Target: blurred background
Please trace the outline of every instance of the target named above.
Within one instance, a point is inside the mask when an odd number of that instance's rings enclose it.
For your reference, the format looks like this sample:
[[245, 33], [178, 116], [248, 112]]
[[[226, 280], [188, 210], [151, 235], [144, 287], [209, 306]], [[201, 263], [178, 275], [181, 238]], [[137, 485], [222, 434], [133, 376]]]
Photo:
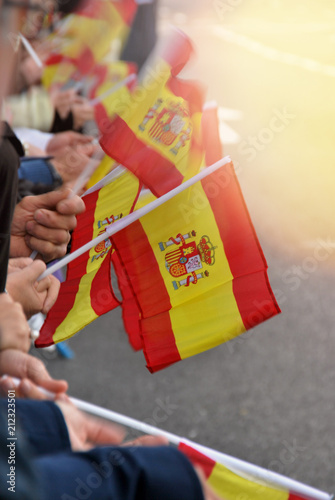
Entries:
[[212, 0], [159, 0], [157, 14], [158, 33], [161, 37], [172, 23], [191, 36], [198, 55], [182, 75], [200, 80], [208, 86], [208, 99], [217, 101], [220, 108], [221, 135], [225, 153], [232, 156], [250, 213], [269, 265], [268, 274], [283, 314], [233, 341], [152, 375], [146, 370], [143, 355], [132, 353], [122, 327], [121, 312], [117, 310], [102, 317], [68, 342], [76, 354], [72, 361], [59, 358], [55, 352], [35, 352], [46, 361], [51, 374], [69, 379], [71, 394], [136, 418], [320, 488], [334, 492], [335, 392], [334, 276], [335, 262], [334, 194], [335, 136], [335, 4], [327, 0]]

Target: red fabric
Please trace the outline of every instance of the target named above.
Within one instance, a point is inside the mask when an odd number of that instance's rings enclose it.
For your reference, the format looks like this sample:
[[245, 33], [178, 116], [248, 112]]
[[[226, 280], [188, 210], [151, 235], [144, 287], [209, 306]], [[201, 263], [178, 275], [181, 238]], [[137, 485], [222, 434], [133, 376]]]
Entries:
[[138, 351], [142, 349], [143, 345], [140, 328], [140, 309], [127, 274], [119, 257], [117, 252], [114, 252], [112, 256], [112, 261], [118, 280], [119, 289], [122, 296], [122, 314], [124, 326], [129, 339], [129, 341], [134, 350]]
[[304, 497], [299, 496], [291, 493], [290, 492], [287, 500], [306, 500], [306, 498]]
[[209, 166], [220, 160], [224, 155], [219, 133], [219, 124], [217, 112], [218, 111], [217, 107], [213, 107], [204, 110], [201, 123], [203, 136], [204, 140], [205, 158], [206, 166]]
[[162, 49], [161, 57], [168, 63], [171, 68], [171, 74], [176, 75], [180, 73], [187, 63], [194, 52], [194, 49], [191, 40], [181, 31], [175, 29], [171, 34], [169, 39], [166, 42], [166, 46]]
[[122, 303], [115, 297], [111, 282], [111, 256], [112, 250], [110, 250], [108, 255], [105, 258], [102, 264], [98, 270], [92, 282], [90, 293], [91, 301], [91, 306], [98, 316], [106, 313], [116, 308]]
[[[44, 324], [41, 329], [39, 338], [35, 342], [36, 347], [45, 347], [54, 344], [52, 337], [57, 327], [63, 322], [73, 306], [75, 301], [76, 295], [78, 291], [81, 278], [86, 272], [87, 261], [89, 257], [89, 250], [73, 261], [68, 265], [66, 281], [61, 284], [60, 291], [56, 302], [48, 314]], [[85, 212], [77, 216], [77, 227], [72, 236], [71, 252], [73, 252], [84, 244], [93, 239], [94, 217], [95, 208], [99, 193], [99, 191], [97, 191], [85, 200], [86, 210]]]
[[[164, 280], [161, 274], [154, 254], [146, 234], [140, 222], [136, 221], [130, 226], [115, 234], [112, 238], [114, 246], [123, 263], [130, 281], [141, 310], [141, 314], [143, 318], [149, 317], [171, 308], [170, 298], [166, 288]], [[152, 305], [152, 297], [155, 296], [155, 303]]]
[[[147, 367], [152, 374], [172, 364], [181, 360], [179, 352], [176, 345], [174, 334], [171, 323], [169, 312], [167, 310], [161, 314], [141, 320], [141, 332], [144, 340], [143, 350], [147, 363]], [[162, 364], [162, 346], [164, 346], [164, 364]]]
[[181, 184], [183, 180], [183, 176], [172, 162], [165, 158], [158, 152], [142, 141], [138, 138], [123, 119], [117, 116], [112, 120], [108, 119], [103, 123], [102, 118], [104, 114], [101, 108], [97, 111], [98, 122], [100, 131], [104, 134], [100, 140], [100, 144], [105, 153], [130, 170], [133, 174], [137, 176], [143, 184], [149, 188], [156, 197], [160, 196], [171, 190]]
[[137, 10], [137, 4], [135, 0], [123, 0], [120, 2], [113, 2], [113, 4], [114, 8], [118, 11], [122, 18], [123, 18], [124, 22], [130, 26], [132, 23]]
[[[245, 327], [249, 328], [280, 312], [280, 310], [269, 284], [266, 272], [267, 264], [261, 248], [242, 195], [232, 164], [230, 163], [201, 182], [207, 195], [215, 216], [231, 271], [234, 277], [233, 286], [234, 295]], [[220, 186], [227, 186], [222, 197]], [[259, 312], [254, 313], [255, 309]]]
[[178, 447], [179, 450], [187, 456], [194, 466], [200, 466], [204, 473], [207, 479], [209, 478], [216, 464], [216, 462], [193, 448], [181, 442]]

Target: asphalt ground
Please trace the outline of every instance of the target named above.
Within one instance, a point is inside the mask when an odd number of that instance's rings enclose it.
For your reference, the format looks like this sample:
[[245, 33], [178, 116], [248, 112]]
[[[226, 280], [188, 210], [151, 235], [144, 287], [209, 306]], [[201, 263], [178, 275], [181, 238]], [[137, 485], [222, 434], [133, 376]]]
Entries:
[[[174, 23], [189, 33], [197, 48], [197, 58], [185, 74], [207, 82], [209, 99], [216, 99], [220, 106], [237, 110], [235, 118], [225, 123], [235, 131], [235, 140], [225, 140], [225, 153], [232, 156], [250, 213], [268, 262], [270, 280], [283, 313], [231, 342], [177, 364], [153, 376], [146, 370], [143, 354], [132, 352], [122, 326], [121, 311], [116, 310], [100, 318], [69, 342], [76, 357], [70, 361], [44, 353], [43, 357], [52, 375], [67, 378], [72, 395], [156, 425], [162, 428], [330, 492], [335, 492], [334, 465], [335, 424], [334, 413], [335, 396], [334, 279], [335, 265], [334, 194], [334, 125], [335, 107], [334, 90], [335, 78], [329, 66], [335, 66], [335, 9], [330, 1], [290, 3], [286, 1], [224, 1], [220, 2], [184, 1], [164, 0], [159, 11], [160, 33], [164, 34], [169, 23]], [[224, 16], [218, 13], [217, 6], [226, 8]]]

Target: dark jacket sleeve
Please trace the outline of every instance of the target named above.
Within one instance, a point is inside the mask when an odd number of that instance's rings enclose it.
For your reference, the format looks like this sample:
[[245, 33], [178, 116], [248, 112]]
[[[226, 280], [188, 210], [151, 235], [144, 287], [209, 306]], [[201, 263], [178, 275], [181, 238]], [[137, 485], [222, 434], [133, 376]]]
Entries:
[[[16, 417], [19, 429], [24, 436], [31, 452], [34, 456], [53, 453], [57, 453], [61, 451], [71, 451], [71, 446], [67, 429], [62, 413], [56, 404], [50, 401], [41, 401], [17, 399], [15, 404], [16, 406]], [[0, 405], [4, 405], [3, 400]]]
[[0, 293], [4, 291], [6, 281], [10, 242], [10, 229], [16, 201], [17, 191], [17, 172], [19, 164], [19, 155], [24, 153], [21, 145], [10, 128], [6, 123], [1, 122], [2, 132], [2, 141], [0, 137]]
[[79, 498], [97, 500], [204, 500], [201, 486], [195, 471], [186, 457], [174, 447], [161, 447], [113, 448], [109, 447], [97, 448], [85, 453], [62, 453], [55, 456], [42, 456], [35, 459], [34, 464], [38, 474], [42, 500], [73, 500]]

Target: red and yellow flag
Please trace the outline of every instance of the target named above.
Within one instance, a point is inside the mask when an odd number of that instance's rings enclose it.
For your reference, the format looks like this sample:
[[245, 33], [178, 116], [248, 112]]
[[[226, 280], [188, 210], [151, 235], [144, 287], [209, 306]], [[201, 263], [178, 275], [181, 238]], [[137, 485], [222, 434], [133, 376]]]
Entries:
[[[55, 34], [50, 37], [50, 41], [54, 48], [46, 64], [42, 80], [47, 89], [54, 83], [66, 83], [65, 78], [75, 74], [79, 75], [79, 80], [91, 73], [98, 73], [100, 78], [102, 69], [106, 77], [107, 68], [103, 69], [103, 65], [100, 64], [105, 56], [109, 54], [112, 49], [112, 43], [119, 39], [121, 46], [125, 41], [129, 33], [137, 8], [136, 0], [88, 0], [76, 13], [70, 14], [63, 19]], [[75, 65], [75, 73], [72, 69], [71, 65]]]
[[303, 498], [291, 493], [287, 490], [281, 490], [269, 485], [258, 483], [240, 476], [221, 464], [215, 461], [191, 447], [183, 443], [177, 448], [187, 456], [194, 466], [200, 467], [206, 476], [207, 482], [218, 496], [225, 500], [235, 500], [241, 498], [251, 500], [304, 500]]
[[[36, 347], [44, 347], [65, 340], [76, 333], [99, 316], [111, 310], [121, 304], [114, 295], [111, 283], [111, 257], [112, 251], [111, 242], [108, 238], [70, 263], [68, 267], [66, 281], [62, 283], [59, 295], [55, 304], [48, 314], [36, 343]], [[123, 217], [131, 212], [139, 192], [140, 186], [137, 178], [123, 169], [119, 169], [119, 175], [110, 183], [83, 196], [87, 211], [78, 216], [78, 224], [72, 236], [72, 252], [106, 231], [106, 227]]]
[[[198, 353], [227, 341], [280, 312], [267, 278], [267, 265], [248, 213], [232, 164], [229, 163], [113, 236], [112, 240], [123, 269], [122, 279], [127, 277], [137, 303], [140, 315], [139, 322], [143, 348], [149, 370], [156, 371], [170, 364]], [[127, 314], [127, 300], [123, 305], [125, 317]]]
[[202, 151], [201, 119], [203, 100], [203, 90], [196, 82], [183, 81], [176, 76], [188, 60], [193, 50], [189, 39], [180, 32], [175, 32], [173, 42], [167, 50], [163, 51], [151, 74], [144, 77], [141, 83], [124, 102], [120, 102], [111, 119], [102, 106], [98, 109], [100, 128], [102, 135], [100, 143], [105, 152], [131, 171], [157, 196], [166, 193], [197, 173], [201, 165]]

